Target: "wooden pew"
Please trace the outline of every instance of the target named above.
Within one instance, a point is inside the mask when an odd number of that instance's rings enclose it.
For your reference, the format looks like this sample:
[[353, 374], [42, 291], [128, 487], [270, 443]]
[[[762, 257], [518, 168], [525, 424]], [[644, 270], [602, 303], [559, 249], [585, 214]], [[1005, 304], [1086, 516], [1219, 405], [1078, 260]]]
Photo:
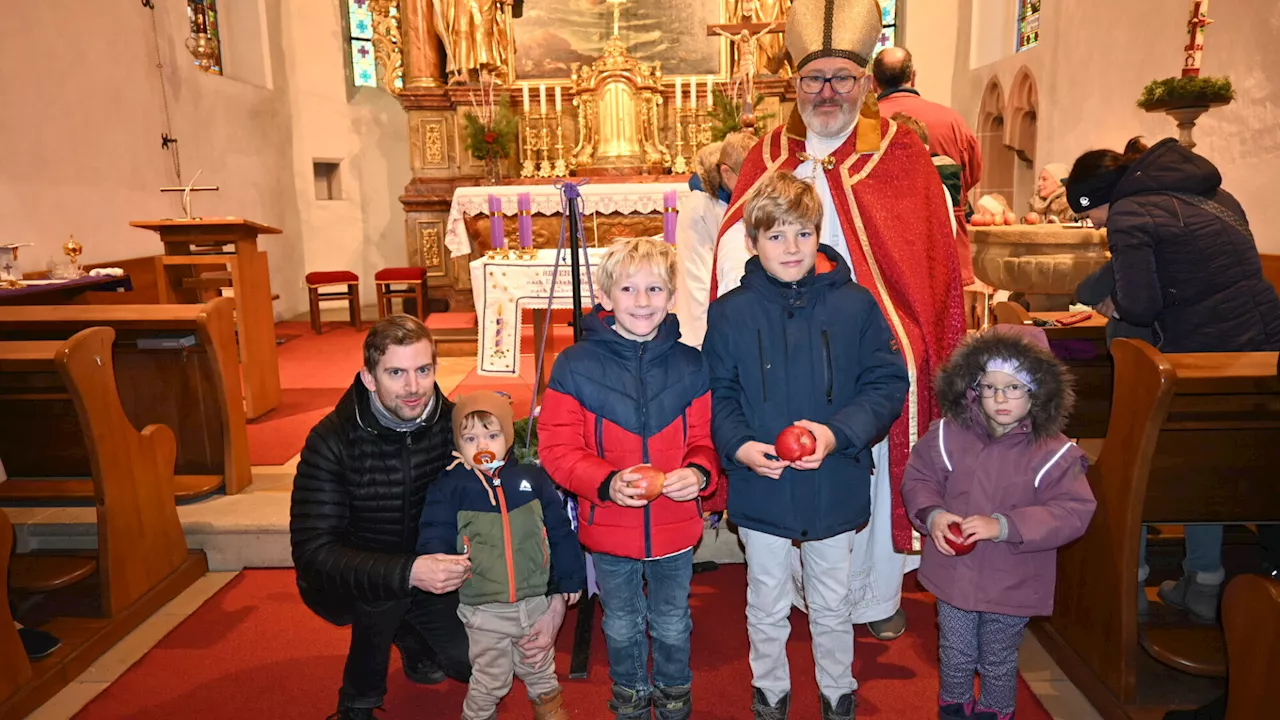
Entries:
[[1215, 678], [1225, 674], [1222, 638], [1218, 628], [1151, 622], [1140, 628], [1137, 613], [1138, 542], [1143, 523], [1235, 523], [1280, 522], [1280, 389], [1276, 352], [1164, 355], [1139, 340], [1117, 339], [1110, 350], [1115, 366], [1115, 391], [1107, 437], [1088, 476], [1099, 506], [1084, 537], [1059, 551], [1055, 614], [1047, 621], [1034, 623], [1034, 631], [1058, 664], [1105, 718], [1160, 717], [1149, 713], [1167, 699], [1147, 681], [1165, 671], [1151, 659], [1185, 673]]
[[[115, 329], [114, 363], [117, 383], [126, 415], [138, 428], [155, 423], [171, 427], [178, 439], [176, 497], [186, 499], [206, 495], [223, 486], [228, 494], [238, 493], [251, 483], [246, 423], [232, 316], [235, 301], [220, 297], [204, 305], [69, 306], [0, 308], [0, 337], [16, 340], [63, 340], [88, 327], [100, 325]], [[0, 451], [11, 479], [0, 486], [0, 501], [88, 499], [94, 495], [87, 479], [91, 474], [90, 457], [79, 437], [76, 415], [60, 379], [54, 372], [7, 376], [0, 383], [0, 399], [8, 411], [0, 415]], [[195, 335], [196, 345], [183, 349], [137, 349], [136, 339], [159, 336]]]
[[[1076, 406], [1063, 432], [1069, 437], [1093, 439], [1106, 437], [1111, 404], [1113, 370], [1105, 338], [1106, 318], [1096, 315], [1081, 324], [1065, 327], [1043, 327], [1052, 350], [1066, 365], [1076, 379]], [[1030, 313], [1017, 303], [1001, 302], [994, 306], [997, 324], [1033, 324], [1035, 319], [1054, 320], [1070, 314], [1065, 312], [1048, 312]]]
[[[0, 703], [4, 703], [30, 681], [32, 674], [32, 668], [16, 630], [10, 609], [7, 584], [0, 582]], [[7, 578], [13, 545], [13, 527], [6, 513], [0, 509], [0, 577]]]
[[1228, 704], [1226, 720], [1252, 720], [1276, 715], [1274, 682], [1280, 677], [1280, 581], [1255, 575], [1242, 575], [1231, 581], [1224, 594], [1222, 610], [1230, 671], [1228, 675]]
[[[0, 342], [0, 375], [52, 372], [60, 376], [74, 405], [93, 469], [92, 488], [97, 510], [98, 548], [96, 553], [51, 556], [17, 555], [9, 563], [9, 591], [41, 590], [63, 586], [68, 566], [76, 561], [96, 571], [100, 589], [100, 614], [94, 617], [58, 617], [42, 626], [61, 640], [63, 645], [48, 658], [9, 670], [12, 651], [0, 632], [0, 657], [5, 658], [5, 669], [0, 674], [0, 720], [25, 717], [77, 677], [112, 646], [208, 571], [204, 553], [188, 551], [174, 502], [174, 463], [177, 448], [172, 430], [162, 425], [149, 425], [138, 433], [126, 416], [117, 391], [112, 359], [113, 331], [108, 328], [90, 328], [65, 341], [30, 341]], [[9, 523], [6, 515], [0, 545], [5, 561], [9, 561]], [[7, 600], [0, 621], [9, 626]]]

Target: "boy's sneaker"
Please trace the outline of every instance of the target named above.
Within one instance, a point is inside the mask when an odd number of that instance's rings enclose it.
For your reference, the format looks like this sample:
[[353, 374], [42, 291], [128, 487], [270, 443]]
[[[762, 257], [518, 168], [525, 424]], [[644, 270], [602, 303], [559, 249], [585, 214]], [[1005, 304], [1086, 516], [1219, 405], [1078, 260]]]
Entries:
[[763, 691], [759, 688], [753, 688], [753, 695], [752, 710], [754, 720], [788, 720], [790, 697], [790, 693], [783, 695], [774, 705], [769, 703]]
[[906, 628], [906, 614], [900, 607], [893, 615], [885, 619], [867, 623], [867, 628], [876, 639], [883, 641], [887, 641], [895, 639], [903, 634]]
[[856, 700], [853, 693], [847, 693], [841, 696], [833, 705], [826, 697], [820, 693], [822, 712], [822, 720], [853, 720], [855, 716]]
[[608, 704], [609, 710], [615, 714], [615, 720], [649, 720], [651, 716], [651, 699], [649, 695], [614, 684], [612, 688], [612, 698]]
[[652, 696], [652, 704], [655, 720], [690, 720], [692, 713], [691, 686], [686, 686], [655, 687]]
[[375, 708], [354, 708], [340, 704], [336, 712], [328, 716], [326, 720], [376, 720], [374, 713]]
[[1194, 578], [1185, 576], [1177, 581], [1167, 581], [1161, 584], [1157, 594], [1161, 601], [1170, 606], [1186, 611], [1194, 621], [1209, 624], [1215, 623], [1221, 590], [1221, 584], [1214, 585], [1197, 582]]
[[31, 660], [37, 660], [47, 657], [61, 646], [61, 641], [53, 635], [45, 631], [27, 627], [18, 627], [17, 631], [27, 656]]
[[954, 703], [940, 704], [939, 709], [939, 720], [972, 720], [973, 700], [966, 703]]

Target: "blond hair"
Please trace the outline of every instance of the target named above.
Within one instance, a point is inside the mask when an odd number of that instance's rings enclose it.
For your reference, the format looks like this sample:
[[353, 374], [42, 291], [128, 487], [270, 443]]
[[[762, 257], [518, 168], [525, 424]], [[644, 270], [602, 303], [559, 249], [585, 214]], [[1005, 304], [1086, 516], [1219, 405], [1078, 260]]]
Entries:
[[699, 149], [695, 155], [694, 162], [694, 173], [698, 175], [703, 185], [703, 191], [714, 197], [721, 185], [722, 180], [719, 168], [723, 142], [712, 142]]
[[610, 295], [617, 281], [640, 268], [647, 268], [653, 270], [665, 284], [668, 290], [674, 294], [677, 269], [677, 257], [673, 247], [661, 240], [650, 237], [635, 237], [633, 238], [621, 238], [613, 243], [598, 266], [595, 277], [599, 285], [599, 291], [605, 296]]
[[737, 131], [726, 135], [720, 152], [719, 163], [727, 166], [739, 173], [749, 150], [758, 143], [759, 139], [754, 134], [744, 131]]
[[821, 201], [814, 187], [787, 171], [777, 171], [766, 175], [753, 187], [744, 200], [744, 223], [747, 236], [754, 244], [760, 235], [780, 225], [794, 224], [802, 226], [812, 226], [816, 231], [820, 229], [823, 210]]

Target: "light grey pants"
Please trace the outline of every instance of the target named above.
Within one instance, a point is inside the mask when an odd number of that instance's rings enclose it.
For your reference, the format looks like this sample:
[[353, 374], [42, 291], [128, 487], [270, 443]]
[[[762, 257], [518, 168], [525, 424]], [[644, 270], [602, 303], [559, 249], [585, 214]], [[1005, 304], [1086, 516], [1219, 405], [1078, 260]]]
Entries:
[[[850, 577], [854, 531], [818, 541], [800, 543], [803, 582], [819, 690], [833, 703], [858, 687], [852, 675], [854, 647]], [[752, 685], [762, 690], [771, 704], [792, 690], [785, 644], [789, 638], [794, 589], [791, 572], [792, 540], [739, 527], [747, 563], [747, 627], [750, 644], [749, 660], [753, 676]]]
[[554, 653], [550, 653], [537, 665], [527, 665], [516, 643], [529, 632], [533, 624], [550, 607], [550, 597], [537, 596], [510, 603], [493, 603], [477, 606], [459, 605], [458, 614], [466, 629], [469, 642], [469, 656], [472, 672], [460, 720], [487, 720], [494, 716], [498, 704], [512, 688], [514, 674], [524, 682], [531, 699], [560, 689], [555, 669]]
[[978, 709], [996, 712], [1000, 719], [1013, 713], [1016, 705], [1018, 653], [1028, 618], [995, 613], [965, 611], [938, 600], [939, 644], [940, 704], [966, 703], [972, 700], [975, 671], [981, 678]]

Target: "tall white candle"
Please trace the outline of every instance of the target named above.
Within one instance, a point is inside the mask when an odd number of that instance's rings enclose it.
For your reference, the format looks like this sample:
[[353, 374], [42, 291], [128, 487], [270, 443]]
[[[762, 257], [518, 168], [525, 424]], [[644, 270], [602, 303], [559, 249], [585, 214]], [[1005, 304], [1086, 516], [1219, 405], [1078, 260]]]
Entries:
[[523, 112], [528, 115], [530, 111], [530, 91], [528, 83], [522, 85]]
[[674, 94], [675, 100], [675, 109], [679, 111], [682, 107], [682, 80], [678, 76], [675, 80], [675, 90]]
[[706, 82], [706, 107], [709, 109], [713, 107], [713, 81], [711, 76], [707, 76], [705, 80]]
[[556, 113], [560, 113], [562, 109], [562, 95], [560, 86], [556, 86], [554, 90], [554, 94], [555, 108]]
[[697, 93], [697, 77], [691, 77], [689, 83], [689, 103], [691, 109], [696, 110], [698, 102]]
[[547, 113], [546, 94], [546, 88], [545, 84], [539, 84], [540, 113], [545, 114]]

